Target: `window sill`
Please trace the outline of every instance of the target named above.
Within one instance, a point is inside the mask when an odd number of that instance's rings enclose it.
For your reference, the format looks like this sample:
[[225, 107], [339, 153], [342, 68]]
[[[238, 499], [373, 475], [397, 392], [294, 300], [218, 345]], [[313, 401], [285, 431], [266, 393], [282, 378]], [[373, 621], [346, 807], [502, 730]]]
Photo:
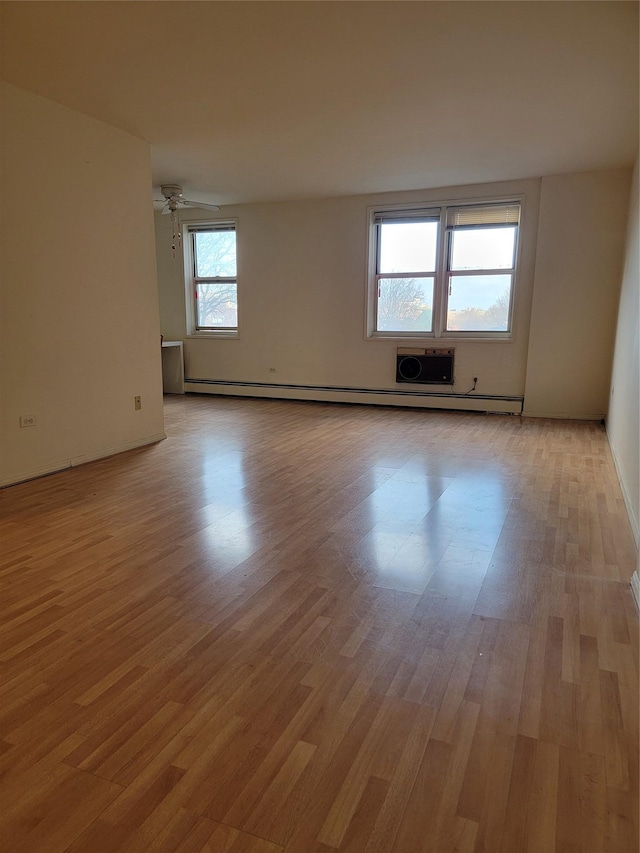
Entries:
[[453, 346], [457, 343], [465, 342], [472, 343], [513, 343], [513, 336], [509, 333], [499, 336], [479, 335], [472, 333], [460, 333], [456, 335], [444, 335], [440, 337], [436, 337], [432, 335], [418, 336], [407, 336], [390, 334], [386, 335], [375, 334], [367, 335], [365, 339], [368, 341], [383, 341], [399, 343], [404, 342], [410, 344], [418, 344], [428, 346]]
[[186, 340], [203, 340], [207, 339], [211, 340], [220, 339], [239, 339], [239, 333], [236, 331], [222, 332], [224, 331], [214, 331], [206, 332], [197, 332], [186, 335]]

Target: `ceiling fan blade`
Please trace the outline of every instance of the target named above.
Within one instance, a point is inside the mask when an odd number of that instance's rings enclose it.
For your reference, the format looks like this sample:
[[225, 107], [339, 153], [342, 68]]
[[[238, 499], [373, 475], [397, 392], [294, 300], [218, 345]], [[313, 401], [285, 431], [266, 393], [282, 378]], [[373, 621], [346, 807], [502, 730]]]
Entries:
[[188, 207], [197, 208], [207, 209], [216, 211], [220, 210], [220, 206], [207, 203], [188, 200], [186, 199], [180, 199], [180, 204], [184, 205]]

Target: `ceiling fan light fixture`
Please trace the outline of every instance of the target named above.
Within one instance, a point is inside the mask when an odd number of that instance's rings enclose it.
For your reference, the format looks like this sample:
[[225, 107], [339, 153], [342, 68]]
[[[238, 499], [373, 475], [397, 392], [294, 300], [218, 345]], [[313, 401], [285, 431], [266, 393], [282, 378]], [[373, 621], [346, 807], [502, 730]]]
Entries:
[[160, 186], [161, 192], [165, 199], [169, 200], [173, 199], [180, 200], [182, 199], [182, 186], [175, 184], [164, 184]]

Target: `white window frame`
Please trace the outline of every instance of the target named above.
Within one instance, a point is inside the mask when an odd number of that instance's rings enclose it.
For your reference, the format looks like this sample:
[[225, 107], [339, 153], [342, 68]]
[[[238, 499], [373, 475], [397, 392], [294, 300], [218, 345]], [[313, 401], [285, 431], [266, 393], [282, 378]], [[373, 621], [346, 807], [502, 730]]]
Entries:
[[[184, 224], [182, 235], [184, 270], [187, 337], [210, 338], [239, 338], [240, 313], [238, 277], [238, 268], [236, 268], [236, 278], [226, 277], [204, 278], [196, 276], [196, 260], [194, 247], [195, 239], [194, 235], [198, 232], [221, 230], [233, 230], [236, 238], [236, 251], [238, 244], [238, 224], [236, 219], [226, 219], [222, 220], [191, 221]], [[216, 282], [235, 283], [236, 291], [236, 300], [238, 315], [238, 325], [233, 327], [203, 328], [198, 328], [197, 293], [198, 282]]]
[[[368, 211], [368, 253], [365, 322], [365, 337], [370, 340], [438, 340], [451, 342], [460, 340], [483, 341], [511, 341], [513, 336], [515, 300], [522, 242], [521, 235], [525, 197], [518, 195], [506, 198], [488, 198], [456, 199], [439, 202], [412, 203], [370, 207]], [[452, 273], [449, 269], [451, 231], [447, 229], [447, 214], [450, 209], [509, 206], [518, 204], [520, 212], [514, 255], [514, 268], [493, 271], [481, 270], [481, 274], [510, 274], [512, 278], [510, 297], [508, 327], [507, 331], [454, 331], [446, 329], [449, 278]], [[422, 215], [426, 219], [433, 218], [434, 213], [439, 213], [439, 227], [432, 313], [432, 331], [377, 331], [377, 320], [378, 280], [390, 276], [378, 273], [379, 247], [377, 217], [396, 214], [398, 219], [409, 218]], [[472, 275], [474, 271], [453, 271], [454, 275]]]

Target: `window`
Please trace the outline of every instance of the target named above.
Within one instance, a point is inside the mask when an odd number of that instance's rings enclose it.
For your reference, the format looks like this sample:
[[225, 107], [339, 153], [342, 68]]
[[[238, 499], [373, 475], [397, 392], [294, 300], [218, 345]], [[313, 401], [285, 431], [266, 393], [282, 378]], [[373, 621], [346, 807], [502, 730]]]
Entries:
[[374, 256], [370, 278], [369, 335], [375, 337], [465, 337], [504, 338], [510, 335], [520, 215], [520, 202], [490, 204], [445, 205], [434, 208], [374, 211], [372, 218]]
[[431, 332], [433, 328], [432, 308], [434, 299], [439, 223], [439, 216], [426, 214], [407, 216], [382, 215], [377, 218], [377, 269], [376, 273], [377, 293], [377, 319], [376, 330], [382, 332]]
[[187, 234], [185, 258], [191, 315], [190, 332], [229, 335], [238, 334], [236, 223], [221, 223], [191, 225], [187, 227]]

